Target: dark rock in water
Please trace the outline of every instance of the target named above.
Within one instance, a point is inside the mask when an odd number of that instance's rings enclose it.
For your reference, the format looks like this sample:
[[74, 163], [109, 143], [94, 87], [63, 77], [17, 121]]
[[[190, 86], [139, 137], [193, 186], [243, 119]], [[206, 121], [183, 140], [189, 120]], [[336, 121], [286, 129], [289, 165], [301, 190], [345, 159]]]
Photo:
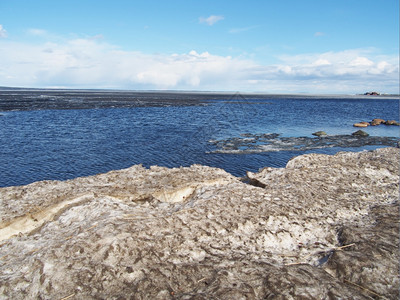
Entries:
[[366, 132], [361, 130], [359, 130], [351, 134], [354, 136], [357, 136], [366, 137], [370, 135]]
[[240, 136], [245, 137], [251, 137], [255, 136], [251, 133], [243, 133], [241, 134], [240, 135]]
[[321, 136], [325, 136], [328, 134], [326, 132], [322, 131], [318, 131], [313, 133], [312, 134], [312, 135], [320, 137]]
[[279, 137], [279, 134], [275, 133], [268, 133], [266, 134], [262, 134], [260, 137], [260, 139], [264, 139], [268, 140], [271, 139], [275, 139]]
[[143, 167], [139, 166], [89, 177], [65, 181], [46, 181], [18, 187], [0, 188], [0, 294], [2, 299], [247, 299], [398, 299], [399, 270], [399, 148], [383, 148], [370, 152], [350, 153], [342, 152], [335, 155], [310, 154], [297, 157], [289, 161], [286, 168], [265, 168], [257, 173], [247, 173], [250, 181], [259, 183], [262, 188], [247, 184], [220, 169], [196, 165], [186, 168]]

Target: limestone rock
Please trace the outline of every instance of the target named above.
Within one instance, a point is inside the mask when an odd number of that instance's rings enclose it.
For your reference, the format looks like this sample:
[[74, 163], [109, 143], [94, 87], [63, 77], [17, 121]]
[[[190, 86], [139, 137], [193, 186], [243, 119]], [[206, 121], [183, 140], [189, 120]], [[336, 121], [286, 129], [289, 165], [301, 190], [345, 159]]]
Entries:
[[378, 297], [398, 299], [399, 235], [398, 221], [399, 175], [399, 148], [383, 148], [372, 152], [342, 153], [333, 156], [310, 154], [294, 158], [282, 169], [266, 168], [258, 173], [247, 173], [252, 185], [244, 182], [219, 169], [196, 165], [186, 168], [169, 169], [160, 167], [145, 168], [136, 166], [123, 170], [63, 182], [53, 181], [38, 182], [27, 186], [2, 188], [0, 192], [1, 205], [0, 248], [0, 298], [9, 299], [178, 299], [337, 299], [367, 299]]

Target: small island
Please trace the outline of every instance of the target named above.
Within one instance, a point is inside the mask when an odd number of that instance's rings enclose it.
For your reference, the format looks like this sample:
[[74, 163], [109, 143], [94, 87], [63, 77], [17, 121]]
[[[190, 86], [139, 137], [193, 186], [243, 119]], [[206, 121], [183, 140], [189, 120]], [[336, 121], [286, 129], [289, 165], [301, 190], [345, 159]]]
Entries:
[[377, 96], [382, 95], [380, 93], [375, 91], [370, 91], [372, 92], [365, 92], [364, 95], [375, 96]]

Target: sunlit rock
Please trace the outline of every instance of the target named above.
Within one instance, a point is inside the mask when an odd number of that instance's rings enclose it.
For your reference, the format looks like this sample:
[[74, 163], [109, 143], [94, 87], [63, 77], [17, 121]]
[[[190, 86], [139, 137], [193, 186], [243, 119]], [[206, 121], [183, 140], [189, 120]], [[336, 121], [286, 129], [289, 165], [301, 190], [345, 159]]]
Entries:
[[374, 126], [375, 126], [385, 123], [385, 120], [377, 118], [376, 118], [372, 120], [371, 125]]
[[361, 122], [353, 124], [354, 127], [368, 127], [370, 124], [367, 122]]
[[392, 125], [399, 126], [399, 123], [397, 121], [393, 120], [389, 120], [385, 122], [385, 125]]

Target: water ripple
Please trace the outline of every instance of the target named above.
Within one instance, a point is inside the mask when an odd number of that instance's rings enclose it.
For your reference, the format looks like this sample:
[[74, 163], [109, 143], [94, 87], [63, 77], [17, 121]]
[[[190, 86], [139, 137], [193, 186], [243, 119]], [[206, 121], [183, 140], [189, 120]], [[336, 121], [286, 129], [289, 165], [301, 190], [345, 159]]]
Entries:
[[[323, 130], [332, 135], [351, 134], [354, 130], [352, 123], [377, 117], [396, 120], [399, 109], [399, 101], [387, 99], [354, 99], [340, 98], [328, 99], [277, 97], [270, 97], [232, 102], [226, 97], [221, 100], [208, 98], [202, 94], [201, 101], [186, 98], [180, 95], [178, 100], [164, 99], [157, 94], [150, 104], [139, 98], [141, 104], [126, 108], [119, 108], [13, 111], [2, 112], [0, 119], [0, 186], [19, 185], [47, 179], [67, 179], [95, 174], [128, 167], [134, 164], [141, 164], [145, 166], [158, 165], [170, 167], [188, 166], [192, 164], [202, 164], [222, 168], [237, 176], [244, 176], [246, 171], [256, 171], [264, 166], [283, 167], [291, 157], [309, 152], [305, 149], [264, 153], [237, 154], [211, 153], [214, 149], [209, 140], [224, 140], [246, 133], [254, 134], [277, 132], [282, 137], [290, 137], [311, 136], [312, 132]], [[21, 105], [37, 100], [39, 95], [39, 105], [50, 102], [57, 106], [61, 103], [73, 102], [85, 106], [85, 96], [98, 106], [107, 97], [107, 103], [114, 101], [114, 106], [125, 105], [130, 99], [112, 93], [87, 95], [57, 92], [48, 94], [42, 91], [33, 94], [30, 100], [26, 98], [30, 94], [24, 92], [23, 97], [17, 92], [11, 97]], [[399, 137], [398, 128], [384, 126], [365, 129], [370, 135]], [[331, 154], [345, 149], [341, 147], [334, 147], [327, 150], [314, 149]], [[353, 151], [370, 148], [366, 147], [348, 148]], [[1, 93], [0, 104], [5, 101]]]

